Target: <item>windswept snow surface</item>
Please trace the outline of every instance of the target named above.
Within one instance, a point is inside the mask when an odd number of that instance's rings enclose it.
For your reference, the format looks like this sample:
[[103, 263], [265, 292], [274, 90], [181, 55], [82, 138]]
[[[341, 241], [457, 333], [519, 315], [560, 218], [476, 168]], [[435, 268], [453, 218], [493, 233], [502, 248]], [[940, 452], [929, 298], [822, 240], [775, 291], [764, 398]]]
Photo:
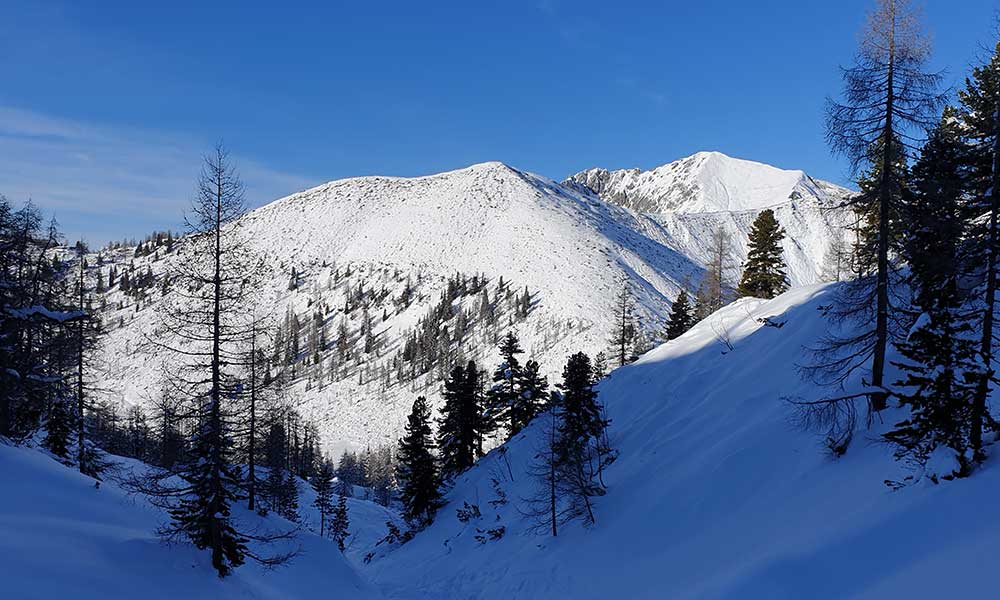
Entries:
[[[185, 543], [166, 545], [155, 536], [155, 530], [168, 516], [139, 498], [127, 496], [111, 481], [95, 487], [95, 481], [60, 464], [41, 451], [0, 443], [0, 474], [4, 483], [0, 499], [0, 583], [3, 598], [22, 600], [48, 600], [70, 598], [81, 600], [140, 598], [146, 600], [213, 599], [303, 599], [323, 596], [374, 600], [382, 597], [337, 549], [334, 543], [302, 530], [294, 542], [303, 552], [288, 565], [268, 571], [250, 561], [222, 581], [212, 568], [209, 554]], [[293, 525], [276, 517], [260, 518], [236, 507], [234, 515], [264, 530], [286, 531]], [[143, 468], [140, 463], [119, 458], [125, 470]]]
[[[534, 533], [521, 513], [535, 487], [525, 470], [538, 448], [538, 422], [459, 478], [436, 522], [412, 541], [375, 560], [371, 569], [389, 597], [403, 599], [480, 598], [750, 598], [957, 598], [991, 596], [1000, 546], [1000, 513], [988, 508], [1000, 492], [1000, 473], [992, 462], [971, 478], [934, 485], [925, 478], [893, 492], [882, 481], [900, 480], [910, 473], [881, 445], [867, 442], [901, 416], [887, 411], [884, 424], [860, 434], [846, 455], [836, 461], [825, 454], [816, 435], [797, 430], [784, 397], [818, 398], [827, 392], [801, 379], [796, 368], [827, 328], [817, 308], [830, 301], [830, 288], [808, 285], [769, 301], [745, 299], [726, 307], [678, 339], [656, 348], [634, 364], [617, 370], [598, 388], [611, 420], [611, 437], [621, 456], [605, 473], [609, 493], [596, 501], [597, 524], [587, 530], [577, 523], [563, 527], [557, 537]], [[483, 517], [463, 524], [455, 516], [464, 501], [479, 506]], [[475, 533], [503, 526], [506, 534], [499, 540], [479, 543]], [[497, 480], [508, 504], [490, 504], [500, 496], [491, 480]]]

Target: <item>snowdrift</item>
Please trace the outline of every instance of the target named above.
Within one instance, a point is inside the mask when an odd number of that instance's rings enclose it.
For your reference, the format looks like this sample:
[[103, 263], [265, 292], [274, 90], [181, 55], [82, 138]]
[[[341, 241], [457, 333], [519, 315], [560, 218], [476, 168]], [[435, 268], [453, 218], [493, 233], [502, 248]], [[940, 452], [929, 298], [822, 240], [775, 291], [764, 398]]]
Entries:
[[[1000, 492], [1000, 473], [992, 462], [970, 479], [936, 485], [924, 479], [893, 492], [883, 482], [909, 474], [884, 445], [871, 443], [879, 430], [860, 433], [844, 458], [830, 459], [816, 435], [796, 429], [785, 396], [817, 397], [827, 392], [800, 378], [797, 368], [827, 326], [817, 307], [830, 301], [830, 288], [808, 285], [769, 301], [745, 299], [726, 307], [678, 339], [657, 348], [632, 365], [615, 371], [598, 389], [612, 419], [611, 436], [621, 455], [605, 474], [609, 494], [597, 500], [597, 523], [590, 529], [568, 524], [556, 538], [536, 533], [521, 512], [535, 485], [525, 472], [538, 446], [539, 427], [535, 424], [502, 448], [494, 451], [458, 480], [436, 522], [412, 541], [377, 559], [371, 567], [376, 581], [394, 598], [920, 598], [967, 597], [991, 590], [996, 557], [1000, 551], [1000, 514], [988, 508]], [[455, 514], [465, 503], [478, 506], [481, 516], [462, 523]], [[886, 414], [884, 427], [893, 424], [895, 415]]]
[[[125, 495], [114, 483], [106, 482], [95, 488], [95, 481], [63, 466], [41, 451], [0, 444], [0, 474], [4, 483], [0, 501], [0, 577], [4, 598], [24, 600], [131, 598], [175, 600], [180, 598], [255, 599], [314, 598], [320, 596], [367, 599], [381, 598], [379, 593], [359, 575], [332, 542], [302, 530], [296, 539], [303, 553], [287, 565], [269, 571], [249, 562], [222, 581], [212, 569], [208, 551], [200, 551], [187, 544], [164, 545], [153, 533], [167, 516], [140, 499]], [[261, 524], [286, 529], [288, 523], [271, 516]], [[125, 469], [143, 468], [137, 462], [120, 459]], [[258, 518], [238, 511], [233, 513], [252, 520]]]

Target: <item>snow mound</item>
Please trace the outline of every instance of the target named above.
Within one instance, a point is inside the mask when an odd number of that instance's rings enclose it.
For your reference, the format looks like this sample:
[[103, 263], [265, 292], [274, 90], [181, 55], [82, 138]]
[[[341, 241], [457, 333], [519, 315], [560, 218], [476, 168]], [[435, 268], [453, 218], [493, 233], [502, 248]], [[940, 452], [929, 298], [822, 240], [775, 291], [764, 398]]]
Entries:
[[[164, 545], [153, 532], [168, 516], [137, 498], [128, 496], [112, 482], [104, 482], [97, 488], [94, 481], [64, 466], [40, 451], [0, 443], [0, 471], [6, 484], [0, 499], [0, 574], [5, 597], [21, 600], [135, 598], [173, 600], [180, 598], [259, 599], [313, 598], [323, 594], [362, 599], [378, 599], [382, 596], [356, 572], [332, 542], [303, 531], [296, 537], [303, 553], [287, 565], [270, 571], [250, 562], [236, 570], [232, 576], [220, 581], [211, 565], [209, 554], [184, 544]], [[291, 525], [272, 516], [269, 524], [286, 530]], [[142, 468], [138, 462], [120, 459], [126, 469]], [[256, 519], [237, 508], [233, 514]]]

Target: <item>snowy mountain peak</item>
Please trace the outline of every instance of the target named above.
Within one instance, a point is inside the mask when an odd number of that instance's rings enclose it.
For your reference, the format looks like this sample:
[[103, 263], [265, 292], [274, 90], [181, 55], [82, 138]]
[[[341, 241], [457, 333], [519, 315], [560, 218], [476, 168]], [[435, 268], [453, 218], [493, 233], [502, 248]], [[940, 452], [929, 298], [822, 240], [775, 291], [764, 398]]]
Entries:
[[757, 211], [804, 197], [821, 198], [838, 188], [832, 184], [815, 181], [801, 170], [786, 170], [762, 163], [732, 157], [716, 151], [702, 151], [685, 158], [645, 171], [638, 169], [610, 170], [597, 168], [582, 171], [568, 178], [564, 183], [577, 189], [588, 190], [611, 202], [645, 213], [706, 213], [726, 211]]

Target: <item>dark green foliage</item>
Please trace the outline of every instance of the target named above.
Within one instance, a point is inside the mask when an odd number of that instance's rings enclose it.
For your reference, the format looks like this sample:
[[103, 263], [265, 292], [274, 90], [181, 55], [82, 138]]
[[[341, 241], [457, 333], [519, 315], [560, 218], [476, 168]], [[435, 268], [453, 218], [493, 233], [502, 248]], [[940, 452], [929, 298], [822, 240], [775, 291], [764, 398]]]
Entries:
[[593, 389], [594, 379], [589, 357], [581, 352], [570, 357], [563, 371], [563, 380], [559, 387], [558, 403], [555, 409], [558, 419], [553, 450], [553, 457], [557, 465], [559, 487], [565, 500], [566, 506], [563, 511], [567, 518], [583, 518], [586, 523], [594, 523], [595, 517], [591, 498], [605, 494], [604, 486], [598, 479], [610, 453], [606, 438], [607, 421], [603, 418], [603, 409], [597, 400], [597, 392]]
[[57, 399], [51, 403], [46, 416], [45, 423], [46, 436], [43, 440], [43, 445], [56, 456], [62, 459], [67, 459], [69, 455], [70, 436], [76, 430], [76, 415], [69, 403], [63, 400]]
[[403, 506], [403, 515], [410, 524], [417, 528], [421, 528], [431, 523], [441, 503], [441, 498], [439, 489], [440, 481], [433, 452], [433, 444], [430, 422], [430, 410], [425, 397], [420, 396], [414, 403], [405, 428], [405, 436], [399, 441], [397, 477], [401, 484], [400, 496]]
[[[39, 210], [29, 203], [16, 209], [0, 194], [0, 435], [16, 440], [24, 439], [36, 430], [46, 412], [51, 411], [54, 403], [63, 401], [68, 396], [65, 378], [75, 363], [72, 340], [75, 323], [83, 314], [72, 310], [68, 302], [67, 270], [60, 261], [48, 258], [51, 252], [59, 243], [59, 234], [53, 222], [46, 228]], [[64, 407], [55, 407], [56, 418], [61, 419], [59, 412]]]
[[230, 505], [239, 499], [238, 491], [241, 485], [240, 476], [231, 461], [231, 443], [216, 403], [215, 408], [209, 408], [205, 422], [193, 439], [190, 462], [185, 466], [183, 474], [186, 485], [180, 491], [184, 493], [175, 506], [169, 511], [173, 521], [164, 532], [170, 535], [185, 534], [198, 549], [210, 549], [212, 554], [211, 560], [220, 577], [224, 577], [245, 561], [247, 539], [232, 525]]
[[517, 395], [511, 408], [511, 435], [518, 433], [530, 423], [542, 408], [548, 396], [548, 383], [546, 379], [540, 372], [540, 364], [534, 360], [528, 360], [521, 373], [517, 388]]
[[897, 454], [923, 461], [937, 448], [943, 446], [954, 449], [962, 465], [962, 472], [968, 472], [969, 424], [976, 386], [981, 377], [973, 324], [975, 313], [965, 307], [961, 285], [963, 274], [962, 240], [966, 238], [969, 217], [962, 199], [969, 184], [969, 153], [951, 110], [946, 110], [942, 123], [931, 135], [913, 169], [913, 196], [907, 198], [903, 212], [907, 225], [903, 248], [910, 270], [910, 280], [914, 295], [913, 305], [921, 316], [907, 338], [896, 345], [904, 358], [898, 365], [906, 377], [897, 383], [901, 402], [910, 408], [910, 415], [885, 436], [898, 445]]
[[338, 496], [336, 504], [333, 510], [329, 531], [331, 536], [337, 544], [340, 551], [344, 552], [346, 548], [345, 542], [349, 534], [350, 523], [347, 506], [347, 497], [342, 489]]
[[974, 272], [983, 282], [981, 291], [982, 305], [980, 311], [980, 354], [985, 368], [977, 387], [972, 412], [971, 444], [977, 462], [986, 458], [983, 448], [983, 430], [988, 425], [997, 426], [989, 414], [987, 402], [995, 375], [994, 361], [995, 313], [997, 301], [997, 271], [1000, 266], [1000, 176], [1000, 42], [988, 64], [975, 68], [958, 95], [963, 109], [962, 121], [970, 152], [971, 183], [969, 192], [973, 211], [981, 217], [972, 223], [970, 263], [978, 267]]
[[512, 436], [516, 432], [512, 414], [518, 401], [520, 382], [522, 375], [522, 369], [517, 355], [524, 353], [516, 336], [512, 333], [508, 333], [500, 343], [499, 348], [502, 360], [494, 372], [492, 378], [493, 384], [486, 396], [486, 411], [487, 418], [486, 427], [492, 432], [506, 426]]
[[686, 291], [681, 290], [674, 302], [672, 306], [671, 313], [666, 328], [665, 335], [667, 340], [673, 340], [680, 336], [691, 328], [695, 322], [695, 318]]
[[458, 366], [454, 368], [445, 383], [443, 392], [444, 404], [439, 422], [437, 438], [440, 451], [441, 479], [448, 479], [471, 467], [481, 454], [482, 439], [487, 427], [482, 404], [482, 396], [479, 371], [471, 360], [465, 368]]
[[310, 480], [310, 484], [316, 495], [313, 505], [320, 514], [320, 537], [325, 536], [327, 522], [332, 515], [334, 510], [333, 497], [334, 494], [333, 485], [334, 474], [332, 465], [328, 462], [324, 461]]
[[777, 222], [772, 209], [764, 209], [753, 222], [749, 236], [749, 250], [742, 277], [738, 289], [739, 295], [768, 299], [773, 298], [787, 289], [789, 284], [782, 253], [781, 241], [785, 238], [785, 231]]

